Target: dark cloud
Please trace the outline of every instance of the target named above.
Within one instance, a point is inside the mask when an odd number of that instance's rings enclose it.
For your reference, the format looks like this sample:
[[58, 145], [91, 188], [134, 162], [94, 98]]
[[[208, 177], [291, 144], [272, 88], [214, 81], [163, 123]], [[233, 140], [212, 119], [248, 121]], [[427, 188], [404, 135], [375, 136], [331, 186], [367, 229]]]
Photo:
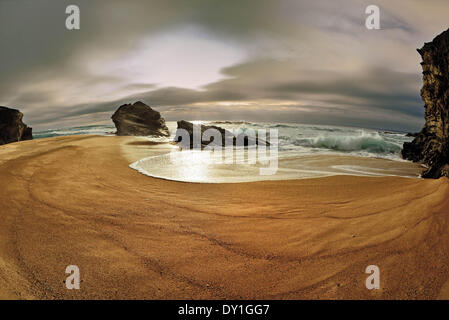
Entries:
[[[446, 27], [446, 15], [449, 5], [446, 1], [434, 0], [425, 3], [415, 0], [407, 2], [380, 0], [382, 31], [369, 31], [364, 27], [365, 9], [372, 2], [367, 0], [314, 1], [296, 0], [243, 0], [239, 1], [201, 0], [144, 1], [98, 0], [1, 0], [0, 5], [0, 104], [14, 106], [24, 111], [26, 120], [40, 128], [104, 119], [120, 104], [140, 100], [157, 107], [172, 120], [178, 117], [201, 118], [287, 120], [397, 128], [418, 129], [422, 122], [423, 108], [419, 95], [420, 77], [419, 57], [414, 50]], [[191, 88], [169, 85], [160, 86], [150, 61], [159, 53], [150, 46], [159, 35], [176, 34], [179, 38], [179, 30], [190, 36], [185, 42], [199, 38], [218, 52], [210, 51], [199, 74], [212, 67], [207, 64], [224, 49], [217, 44], [224, 44], [245, 57], [221, 68], [221, 78], [213, 77], [201, 87]], [[81, 30], [74, 32], [65, 29], [65, 7], [75, 3], [81, 7]], [[164, 44], [184, 40], [176, 38], [159, 40]], [[187, 59], [181, 49], [174, 57], [178, 60]], [[139, 70], [139, 58], [149, 61]], [[148, 73], [148, 82], [141, 76], [132, 72]], [[127, 73], [127, 62], [136, 60]], [[184, 77], [197, 77], [194, 71]], [[114, 68], [116, 62], [121, 62], [120, 68]], [[139, 56], [139, 51], [149, 56]]]
[[[240, 119], [250, 116], [254, 119], [266, 121], [276, 119], [281, 121], [304, 120], [316, 122], [344, 124], [343, 118], [349, 121], [357, 120], [353, 125], [370, 124], [375, 127], [393, 128], [392, 123], [400, 124], [402, 128], [411, 128], [420, 126], [423, 115], [423, 108], [419, 94], [420, 76], [415, 74], [409, 74], [381, 69], [370, 70], [362, 74], [350, 75], [323, 72], [310, 77], [304, 76], [302, 81], [283, 82], [283, 78], [273, 76], [270, 71], [283, 69], [282, 64], [275, 60], [271, 68], [268, 60], [262, 62], [266, 67], [266, 74], [259, 68], [254, 68], [258, 63], [252, 61], [251, 66], [244, 64], [225, 71], [234, 77], [206, 86], [205, 90], [197, 90], [171, 87], [153, 90], [126, 97], [122, 99], [101, 104], [91, 104], [80, 106], [74, 110], [60, 115], [52, 109], [46, 112], [56, 115], [50, 120], [56, 120], [60, 117], [71, 117], [89, 114], [112, 112], [120, 105], [127, 102], [141, 100], [156, 107], [172, 120], [186, 117], [193, 119], [189, 111], [202, 118], [219, 117], [227, 119]], [[252, 112], [241, 108], [246, 102], [252, 100], [259, 104], [263, 111]], [[225, 108], [219, 103], [223, 101], [232, 101], [233, 105]], [[284, 101], [306, 101], [299, 106], [292, 103], [285, 105]], [[269, 106], [264, 106], [265, 102], [271, 98], [279, 103], [271, 102]], [[279, 104], [284, 110], [275, 111]], [[372, 115], [379, 114], [381, 121]], [[41, 121], [45, 121], [49, 118], [44, 115]], [[251, 75], [250, 69], [254, 70], [255, 74]], [[306, 114], [302, 113], [305, 109], [309, 110]], [[257, 83], [256, 78], [262, 80]]]

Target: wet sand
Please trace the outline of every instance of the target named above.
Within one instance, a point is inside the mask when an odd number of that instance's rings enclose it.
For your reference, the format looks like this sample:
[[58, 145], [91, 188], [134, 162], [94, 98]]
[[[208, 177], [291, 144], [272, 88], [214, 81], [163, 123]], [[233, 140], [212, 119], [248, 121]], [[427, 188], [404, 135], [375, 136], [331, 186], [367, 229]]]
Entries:
[[[449, 184], [447, 179], [429, 180], [388, 177], [337, 176], [312, 179], [231, 184], [199, 184], [168, 181], [147, 177], [128, 167], [130, 163], [144, 157], [149, 148], [160, 148], [156, 152], [166, 152], [163, 145], [149, 146], [142, 140], [126, 137], [72, 136], [21, 142], [0, 147], [0, 298], [13, 299], [240, 299], [420, 299], [449, 298]], [[65, 269], [70, 264], [81, 268], [81, 290], [66, 290], [64, 282], [66, 278]], [[364, 269], [369, 265], [379, 265], [381, 286], [379, 290], [366, 290]]]

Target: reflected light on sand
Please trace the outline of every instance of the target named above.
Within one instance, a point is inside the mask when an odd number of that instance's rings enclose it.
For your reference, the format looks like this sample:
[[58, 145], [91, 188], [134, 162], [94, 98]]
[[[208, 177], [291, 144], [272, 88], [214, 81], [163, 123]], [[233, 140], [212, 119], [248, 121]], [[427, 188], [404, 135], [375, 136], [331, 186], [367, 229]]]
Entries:
[[176, 181], [177, 180], [186, 181], [210, 181], [210, 173], [212, 162], [212, 158], [209, 152], [199, 151], [179, 151], [171, 153], [171, 158], [173, 166], [172, 171], [173, 176], [177, 177]]

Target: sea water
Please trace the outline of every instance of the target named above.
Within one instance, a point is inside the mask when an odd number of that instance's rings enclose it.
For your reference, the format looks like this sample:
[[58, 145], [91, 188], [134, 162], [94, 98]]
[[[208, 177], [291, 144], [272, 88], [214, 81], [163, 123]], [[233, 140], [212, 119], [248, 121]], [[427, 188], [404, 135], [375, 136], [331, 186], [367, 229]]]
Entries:
[[[181, 150], [174, 147], [170, 153], [146, 158], [133, 163], [131, 167], [148, 176], [172, 180], [190, 182], [213, 182], [218, 183], [309, 178], [343, 174], [366, 176], [388, 176], [419, 177], [417, 166], [401, 159], [400, 154], [403, 143], [413, 140], [405, 135], [407, 133], [369, 129], [322, 125], [310, 125], [290, 123], [261, 123], [241, 121], [196, 121], [206, 125], [215, 125], [230, 130], [266, 130], [275, 129], [278, 133], [277, 169], [275, 174], [269, 175], [260, 175], [260, 169], [268, 165], [258, 161], [254, 164], [249, 164], [237, 159], [233, 163], [227, 164], [222, 163], [204, 152], [193, 150]], [[34, 138], [41, 138], [55, 136], [85, 134], [95, 134], [108, 135], [115, 131], [112, 124], [48, 130], [35, 133]], [[165, 138], [145, 137], [149, 140], [160, 142], [169, 142], [173, 140], [176, 129], [176, 122], [166, 122], [172, 136]]]

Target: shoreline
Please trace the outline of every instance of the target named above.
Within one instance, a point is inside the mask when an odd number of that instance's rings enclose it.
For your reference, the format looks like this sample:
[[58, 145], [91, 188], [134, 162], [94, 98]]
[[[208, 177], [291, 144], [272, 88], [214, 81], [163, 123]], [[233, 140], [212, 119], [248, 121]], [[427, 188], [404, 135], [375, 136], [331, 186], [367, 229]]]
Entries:
[[[176, 148], [171, 144], [158, 143], [158, 148], [147, 149], [145, 153], [140, 154], [139, 157], [129, 156], [130, 168], [148, 177], [178, 182], [215, 184], [226, 183], [247, 183], [261, 181], [284, 181], [321, 178], [333, 176], [386, 177], [420, 178], [420, 173], [423, 169], [421, 165], [407, 161], [401, 161], [392, 159], [358, 156], [338, 153], [320, 154], [289, 155], [280, 153], [279, 157], [276, 161], [275, 173], [271, 175], [261, 175], [259, 171], [263, 168], [267, 168], [267, 164], [261, 164], [259, 160], [253, 159], [258, 162], [250, 165], [245, 161], [236, 163], [236, 154], [232, 164], [217, 163], [218, 157], [213, 156], [209, 159], [205, 154], [190, 150], [178, 151], [171, 153]], [[135, 145], [149, 145], [145, 142], [136, 141]], [[270, 167], [272, 160], [268, 160]], [[165, 152], [156, 152], [160, 149]], [[131, 149], [129, 154], [134, 153]], [[247, 158], [246, 154], [243, 159]]]
[[[379, 177], [338, 176], [298, 180], [211, 184], [177, 182], [147, 177], [128, 167], [131, 161], [149, 152], [147, 144], [135, 144], [140, 138], [80, 135], [20, 142], [0, 147], [0, 176], [6, 183], [0, 196], [0, 298], [15, 299], [353, 299], [417, 299], [448, 298], [449, 264], [449, 202], [447, 198], [449, 183], [447, 179], [434, 180]], [[67, 290], [62, 282], [66, 279], [65, 267], [71, 264], [78, 265], [81, 272], [81, 290]], [[379, 266], [381, 273], [381, 289], [370, 291], [365, 288], [365, 267], [373, 264]], [[166, 146], [156, 145], [156, 152], [165, 152]]]

